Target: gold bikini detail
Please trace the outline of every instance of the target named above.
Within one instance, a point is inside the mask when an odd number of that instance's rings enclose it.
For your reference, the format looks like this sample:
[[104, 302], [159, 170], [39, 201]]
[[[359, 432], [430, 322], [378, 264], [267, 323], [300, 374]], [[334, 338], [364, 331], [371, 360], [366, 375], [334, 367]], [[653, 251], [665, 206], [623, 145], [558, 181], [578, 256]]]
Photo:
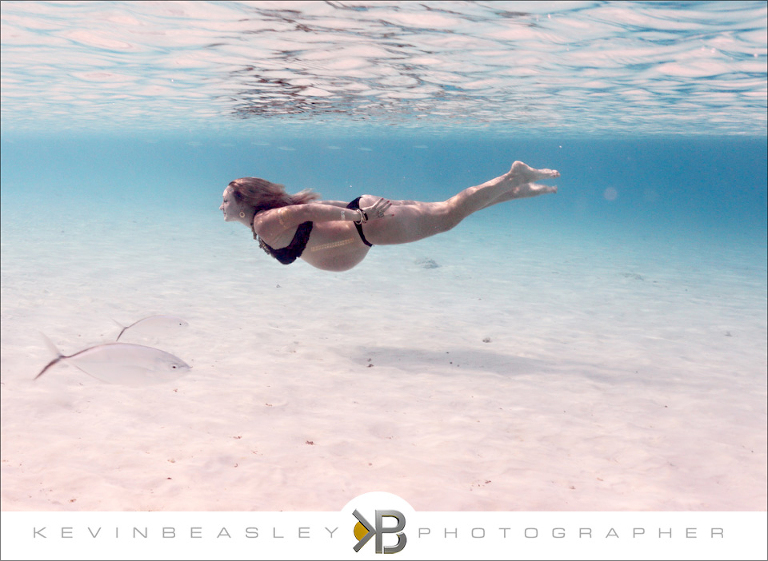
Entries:
[[[311, 252], [341, 247], [349, 244], [355, 242], [355, 238], [349, 238], [347, 239], [315, 246], [310, 248]], [[285, 210], [285, 207], [281, 207], [277, 212], [277, 216], [280, 224], [285, 228], [286, 228], [283, 218], [283, 214]], [[263, 246], [264, 243], [259, 236], [258, 240], [262, 248], [266, 250]], [[254, 231], [254, 236], [256, 239], [256, 235]]]
[[323, 244], [309, 248], [311, 252], [339, 247], [355, 242], [355, 238], [348, 238], [340, 241]]

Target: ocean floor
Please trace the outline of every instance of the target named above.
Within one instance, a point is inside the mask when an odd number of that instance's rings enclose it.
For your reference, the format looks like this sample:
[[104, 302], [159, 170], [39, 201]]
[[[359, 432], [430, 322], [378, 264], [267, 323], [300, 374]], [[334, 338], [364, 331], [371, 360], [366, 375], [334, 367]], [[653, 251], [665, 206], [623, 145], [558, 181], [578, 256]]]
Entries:
[[[554, 229], [541, 222], [510, 223], [511, 211], [472, 217], [449, 233], [407, 246], [375, 247], [360, 266], [341, 275], [319, 271], [302, 262], [286, 268], [264, 255], [243, 227], [223, 223], [218, 212], [167, 216], [139, 209], [79, 217], [56, 211], [45, 224], [29, 224], [20, 205], [2, 210], [2, 510], [265, 510], [338, 510], [357, 495], [372, 491], [394, 492], [418, 510], [765, 510], [766, 498], [766, 249], [703, 234], [669, 236]], [[171, 351], [194, 367], [190, 373], [170, 383], [135, 388], [102, 383], [70, 365], [59, 364], [34, 383], [31, 379], [51, 359], [38, 332], [43, 332], [67, 354], [114, 339], [120, 330], [111, 319], [126, 324], [153, 314], [177, 314], [189, 322], [187, 329], [124, 339]]]

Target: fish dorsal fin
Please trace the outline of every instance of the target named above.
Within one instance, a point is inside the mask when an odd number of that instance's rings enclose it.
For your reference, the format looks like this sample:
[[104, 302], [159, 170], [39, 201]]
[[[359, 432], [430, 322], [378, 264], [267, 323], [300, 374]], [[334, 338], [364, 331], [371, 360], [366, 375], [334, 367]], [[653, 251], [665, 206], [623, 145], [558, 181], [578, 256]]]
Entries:
[[125, 326], [116, 320], [112, 318], [110, 318], [117, 326], [121, 328], [121, 330], [117, 337], [115, 341], [118, 342], [123, 333], [128, 329], [128, 326]]
[[40, 331], [40, 336], [41, 336], [49, 352], [56, 358], [63, 358], [64, 356], [50, 339], [44, 334]]

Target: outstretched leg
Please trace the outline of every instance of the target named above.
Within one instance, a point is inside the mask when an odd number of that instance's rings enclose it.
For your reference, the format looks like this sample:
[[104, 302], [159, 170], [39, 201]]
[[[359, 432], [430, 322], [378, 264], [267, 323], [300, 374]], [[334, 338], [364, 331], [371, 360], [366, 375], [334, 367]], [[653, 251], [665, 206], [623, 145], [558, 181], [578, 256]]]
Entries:
[[[472, 213], [497, 203], [516, 198], [530, 197], [542, 194], [556, 192], [556, 187], [537, 185], [536, 180], [559, 177], [559, 173], [554, 170], [532, 168], [517, 160], [506, 174], [477, 186], [468, 188], [447, 200], [440, 202], [394, 201], [390, 209], [392, 216], [368, 222], [363, 227], [366, 238], [374, 245], [402, 244], [415, 241], [450, 230]], [[371, 204], [376, 201], [372, 196], [370, 202], [364, 200], [365, 204]]]
[[536, 196], [549, 193], [557, 193], [557, 186], [552, 186], [533, 183], [522, 185], [519, 189], [507, 193], [490, 202], [483, 208], [487, 208], [491, 206], [517, 198], [523, 198]]
[[512, 163], [510, 171], [503, 175], [478, 186], [466, 189], [445, 202], [454, 205], [459, 213], [463, 214], [462, 219], [476, 211], [491, 205], [499, 198], [506, 196], [506, 200], [534, 196], [542, 193], [541, 189], [529, 187], [537, 180], [560, 177], [559, 171], [547, 169], [535, 169], [519, 161]]

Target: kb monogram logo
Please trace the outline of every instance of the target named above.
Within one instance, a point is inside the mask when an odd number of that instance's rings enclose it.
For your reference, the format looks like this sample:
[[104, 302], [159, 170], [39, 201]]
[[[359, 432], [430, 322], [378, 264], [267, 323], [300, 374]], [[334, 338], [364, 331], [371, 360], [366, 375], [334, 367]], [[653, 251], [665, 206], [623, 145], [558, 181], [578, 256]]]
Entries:
[[[371, 538], [375, 536], [375, 549], [376, 553], [394, 554], [403, 550], [407, 542], [407, 536], [401, 531], [404, 529], [406, 522], [404, 515], [400, 512], [395, 510], [375, 510], [375, 527], [372, 528], [370, 523], [355, 509], [353, 513], [358, 521], [354, 528], [354, 535], [359, 541], [354, 547], [354, 551], [358, 552]], [[398, 539], [397, 545], [392, 546], [383, 546], [383, 533], [395, 533]], [[394, 518], [396, 521], [396, 525], [392, 527], [384, 527], [383, 522], [384, 518]]]

